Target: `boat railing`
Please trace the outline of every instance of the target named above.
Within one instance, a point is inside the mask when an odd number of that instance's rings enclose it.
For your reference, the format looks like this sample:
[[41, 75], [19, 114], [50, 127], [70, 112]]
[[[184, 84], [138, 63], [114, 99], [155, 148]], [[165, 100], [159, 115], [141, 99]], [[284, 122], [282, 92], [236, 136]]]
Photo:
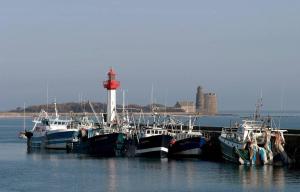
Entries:
[[228, 128], [222, 128], [221, 136], [222, 134], [222, 136], [227, 138], [228, 139], [239, 141], [241, 141], [243, 137], [237, 132], [236, 133], [236, 129]]
[[236, 132], [236, 129], [230, 128], [232, 127], [228, 128], [223, 127], [221, 133], [229, 134], [232, 133]]

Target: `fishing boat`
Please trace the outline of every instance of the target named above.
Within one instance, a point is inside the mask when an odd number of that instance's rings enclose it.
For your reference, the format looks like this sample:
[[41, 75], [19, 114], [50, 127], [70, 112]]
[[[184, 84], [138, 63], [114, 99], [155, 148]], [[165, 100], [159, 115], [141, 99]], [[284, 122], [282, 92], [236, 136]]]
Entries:
[[138, 141], [135, 153], [136, 153], [136, 156], [145, 157], [149, 157], [164, 158], [168, 156], [169, 150], [169, 146], [172, 139], [172, 136], [169, 135], [167, 129], [155, 126], [150, 126], [144, 127], [140, 130], [143, 130], [139, 133], [138, 140]]
[[223, 129], [221, 134], [219, 138], [223, 158], [228, 161], [241, 164], [272, 164], [276, 161], [285, 164], [289, 162], [289, 159], [286, 154], [283, 147], [285, 143], [284, 137], [283, 133], [287, 131], [285, 130], [277, 129], [272, 127], [272, 122], [270, 117], [265, 118], [261, 118], [258, 107], [262, 105], [258, 105], [253, 119], [247, 120], [243, 120], [242, 125], [235, 130], [229, 129]]
[[284, 146], [285, 142], [283, 134], [287, 130], [274, 129], [267, 127], [248, 127], [249, 123], [257, 125], [257, 122], [249, 121], [244, 121], [244, 123], [234, 132], [223, 129], [223, 130], [219, 139], [221, 145], [221, 149], [222, 153], [224, 159], [233, 162], [243, 164], [273, 164], [273, 160], [281, 160], [285, 165], [289, 161], [287, 156], [284, 150]]
[[123, 133], [115, 127], [104, 127], [91, 127], [87, 129], [81, 129], [78, 135], [78, 140], [68, 144], [68, 150], [73, 152], [87, 154], [95, 156], [107, 157], [124, 156], [126, 151], [125, 146], [126, 138], [127, 138], [125, 133]]
[[55, 107], [55, 116], [53, 117], [49, 116], [47, 112], [42, 109], [38, 117], [33, 120], [34, 124], [32, 130], [24, 132], [27, 138], [27, 145], [29, 149], [66, 149], [66, 144], [73, 141], [77, 139], [78, 129], [71, 126], [73, 120], [68, 118], [62, 119], [58, 114], [56, 106], [56, 103], [54, 103]]
[[[169, 157], [181, 157], [179, 158], [188, 157], [192, 157], [199, 158], [202, 152], [202, 147], [206, 144], [206, 140], [205, 139], [200, 131], [201, 130], [193, 130], [193, 125], [191, 117], [189, 117], [188, 129], [187, 130], [183, 130], [183, 123], [173, 118], [169, 118], [168, 123], [169, 131], [173, 138], [170, 144], [169, 149]], [[194, 120], [194, 121], [198, 118], [195, 118]]]
[[193, 157], [198, 158], [201, 156], [202, 152], [202, 148], [206, 143], [206, 141], [202, 134], [198, 132], [180, 132], [175, 134], [170, 144], [169, 151], [169, 157]]

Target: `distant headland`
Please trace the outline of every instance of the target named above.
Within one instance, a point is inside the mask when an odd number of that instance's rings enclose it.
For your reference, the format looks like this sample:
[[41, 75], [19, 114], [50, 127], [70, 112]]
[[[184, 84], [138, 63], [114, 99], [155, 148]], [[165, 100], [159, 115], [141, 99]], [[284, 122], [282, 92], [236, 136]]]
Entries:
[[[141, 105], [134, 104], [130, 104], [124, 107], [124, 109], [130, 113], [134, 113], [145, 112], [143, 113], [155, 112], [162, 113], [160, 112], [175, 113], [184, 113], [185, 111], [181, 108], [169, 106], [167, 106], [160, 104], [151, 104], [143, 106]], [[68, 103], [61, 103], [57, 104], [57, 108], [59, 113], [82, 113], [84, 112], [89, 113], [93, 113], [93, 112], [88, 102], [82, 103], [70, 102], [66, 102]], [[40, 105], [35, 105], [29, 106], [25, 108], [26, 114], [26, 116], [31, 116], [35, 114], [40, 112], [43, 109], [50, 113], [54, 113], [55, 112], [54, 108], [54, 104], [48, 104], [50, 105], [42, 104]], [[24, 108], [22, 107], [16, 107], [18, 108], [12, 110], [0, 112], [0, 117], [22, 117], [24, 112]], [[92, 102], [92, 105], [94, 109], [97, 113], [105, 113], [106, 109], [106, 103], [96, 102]], [[122, 112], [123, 108], [123, 106], [121, 105], [117, 105], [117, 112]]]

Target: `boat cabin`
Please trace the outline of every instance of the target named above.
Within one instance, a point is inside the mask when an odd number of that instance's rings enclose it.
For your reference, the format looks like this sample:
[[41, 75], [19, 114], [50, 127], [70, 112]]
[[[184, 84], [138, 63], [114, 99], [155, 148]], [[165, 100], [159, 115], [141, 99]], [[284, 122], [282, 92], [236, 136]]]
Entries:
[[164, 129], [158, 128], [154, 128], [152, 129], [146, 129], [145, 132], [145, 137], [147, 137], [157, 135], [167, 135], [168, 133], [168, 131]]

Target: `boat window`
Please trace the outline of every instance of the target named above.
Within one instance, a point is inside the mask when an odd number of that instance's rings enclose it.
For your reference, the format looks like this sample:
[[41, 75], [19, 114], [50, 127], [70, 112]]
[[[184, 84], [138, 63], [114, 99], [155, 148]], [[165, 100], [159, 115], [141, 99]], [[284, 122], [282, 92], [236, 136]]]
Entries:
[[161, 131], [158, 131], [158, 134], [161, 134]]
[[150, 131], [148, 130], [145, 132], [148, 134], [150, 134]]
[[158, 134], [158, 131], [156, 129], [155, 134]]

